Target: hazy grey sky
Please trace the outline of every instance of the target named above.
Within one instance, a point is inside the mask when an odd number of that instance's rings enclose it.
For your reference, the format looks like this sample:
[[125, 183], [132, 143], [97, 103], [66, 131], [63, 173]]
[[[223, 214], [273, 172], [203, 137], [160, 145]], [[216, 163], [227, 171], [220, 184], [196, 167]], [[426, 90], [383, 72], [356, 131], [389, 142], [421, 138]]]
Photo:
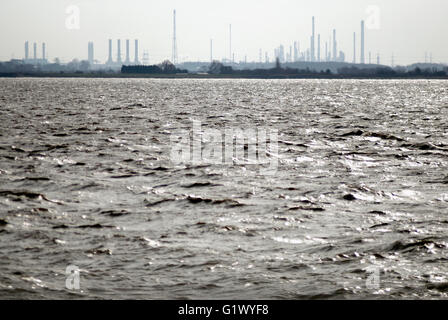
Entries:
[[[24, 42], [46, 42], [48, 55], [51, 60], [58, 57], [65, 61], [76, 58], [87, 59], [87, 41], [95, 41], [95, 58], [104, 62], [107, 57], [107, 40], [121, 38], [123, 54], [125, 39], [139, 39], [141, 51], [148, 50], [151, 64], [171, 57], [172, 29], [172, 9], [177, 10], [179, 60], [209, 60], [209, 41], [213, 37], [215, 58], [228, 57], [228, 29], [231, 22], [233, 30], [233, 50], [237, 60], [244, 59], [245, 54], [251, 60], [258, 60], [259, 50], [268, 51], [272, 60], [274, 48], [282, 44], [287, 47], [295, 41], [300, 41], [302, 49], [309, 46], [311, 31], [311, 16], [316, 16], [316, 31], [322, 35], [322, 52], [332, 30], [336, 27], [339, 48], [345, 52], [348, 62], [353, 60], [353, 31], [359, 33], [361, 20], [371, 21], [367, 25], [375, 28], [366, 30], [366, 52], [381, 53], [382, 63], [390, 64], [393, 52], [397, 63], [407, 63], [424, 60], [425, 51], [433, 53], [433, 62], [448, 62], [447, 19], [448, 1], [444, 0], [233, 0], [165, 0], [161, 1], [141, 0], [0, 0], [0, 60], [23, 57]], [[72, 4], [80, 8], [80, 29], [66, 29], [66, 21], [69, 16], [65, 10]], [[379, 16], [374, 11], [366, 12], [369, 7], [379, 9]]]

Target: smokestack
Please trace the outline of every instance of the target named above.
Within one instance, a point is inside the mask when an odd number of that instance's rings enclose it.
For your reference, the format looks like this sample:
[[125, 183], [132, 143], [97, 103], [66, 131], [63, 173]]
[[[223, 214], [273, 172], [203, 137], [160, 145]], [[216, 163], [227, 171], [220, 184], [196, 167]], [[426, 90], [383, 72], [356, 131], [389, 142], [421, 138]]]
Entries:
[[113, 63], [112, 52], [112, 41], [113, 40], [109, 39], [109, 57], [107, 63], [107, 64], [111, 64]]
[[313, 50], [314, 43], [313, 45], [314, 40], [312, 35], [310, 38], [310, 48], [309, 50], [310, 54], [309, 52], [310, 56], [309, 61], [312, 62], [314, 61], [313, 56], [313, 52], [314, 48]]
[[126, 65], [130, 65], [131, 64], [130, 59], [130, 42], [128, 38], [126, 41], [126, 59], [125, 63]]
[[321, 43], [320, 34], [318, 34], [318, 48], [317, 59], [320, 63], [321, 59]]
[[334, 29], [333, 32], [333, 61], [337, 61], [337, 48], [336, 33], [336, 29]]
[[213, 39], [210, 39], [210, 61], [213, 62]]
[[121, 41], [119, 38], [117, 41], [117, 63], [120, 64], [122, 63], [121, 54]]
[[364, 64], [365, 62], [365, 24], [363, 19], [361, 22], [361, 64]]
[[88, 60], [90, 64], [93, 64], [94, 62], [94, 44], [93, 42], [89, 42], [88, 45]]
[[312, 29], [311, 46], [311, 61], [315, 62], [315, 18], [313, 15], [312, 20]]
[[46, 59], [46, 44], [44, 43], [42, 43], [42, 60], [45, 61]]
[[135, 59], [134, 63], [137, 65], [141, 64], [139, 62], [139, 42], [136, 38], [135, 43]]
[[295, 40], [294, 45], [294, 62], [297, 62], [298, 58], [297, 43]]
[[35, 42], [33, 45], [33, 57], [36, 62], [37, 59], [37, 45]]
[[356, 64], [356, 32], [354, 32], [353, 43], [354, 52], [353, 55], [353, 63]]
[[229, 33], [230, 37], [229, 40], [230, 38], [229, 43], [229, 60], [233, 59], [232, 58], [232, 26], [230, 23], [229, 28]]
[[29, 60], [29, 43], [27, 40], [25, 43], [25, 60]]

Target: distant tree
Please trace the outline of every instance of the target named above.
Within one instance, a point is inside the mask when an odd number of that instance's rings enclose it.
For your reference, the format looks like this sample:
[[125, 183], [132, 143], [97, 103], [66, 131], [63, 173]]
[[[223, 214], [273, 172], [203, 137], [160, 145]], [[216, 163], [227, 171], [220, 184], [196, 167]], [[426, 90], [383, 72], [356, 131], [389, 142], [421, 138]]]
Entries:
[[171, 67], [175, 65], [172, 65], [168, 60], [160, 65], [140, 66], [142, 65], [134, 66], [122, 66], [121, 71], [122, 73], [131, 74], [171, 74], [184, 73], [188, 73], [188, 71], [175, 68]]
[[380, 76], [391, 76], [396, 75], [396, 73], [392, 68], [388, 67], [381, 67], [376, 69], [376, 74]]
[[162, 74], [163, 70], [158, 66], [152, 65], [154, 66], [122, 66], [121, 72], [123, 73], [134, 74]]
[[233, 68], [230, 66], [224, 66], [221, 62], [215, 61], [213, 61], [209, 68], [208, 74], [233, 74], [234, 72]]
[[166, 60], [162, 62], [159, 67], [166, 73], [172, 73], [176, 72], [176, 68], [174, 64], [170, 61], [168, 60]]
[[223, 67], [224, 67], [223, 64], [218, 61], [213, 61], [209, 67], [208, 72], [210, 74], [221, 74]]

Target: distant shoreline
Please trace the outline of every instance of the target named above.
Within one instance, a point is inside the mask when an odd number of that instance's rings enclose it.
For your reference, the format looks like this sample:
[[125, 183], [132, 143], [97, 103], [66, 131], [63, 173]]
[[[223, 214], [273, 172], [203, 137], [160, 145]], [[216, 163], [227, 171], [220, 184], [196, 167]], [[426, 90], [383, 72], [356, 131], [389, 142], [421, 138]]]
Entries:
[[448, 76], [416, 76], [361, 76], [330, 74], [293, 75], [258, 75], [220, 74], [216, 75], [210, 74], [133, 74], [111, 73], [107, 74], [91, 73], [35, 73], [31, 74], [13, 73], [0, 73], [0, 78], [79, 78], [118, 79], [261, 79], [265, 80], [284, 79], [314, 79], [331, 80], [335, 79], [346, 80], [448, 80]]

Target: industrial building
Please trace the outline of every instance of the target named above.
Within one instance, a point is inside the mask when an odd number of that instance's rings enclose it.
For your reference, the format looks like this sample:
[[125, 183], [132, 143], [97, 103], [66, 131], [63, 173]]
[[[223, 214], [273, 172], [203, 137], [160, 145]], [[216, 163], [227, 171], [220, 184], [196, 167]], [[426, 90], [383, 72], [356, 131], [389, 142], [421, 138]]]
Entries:
[[[318, 29], [317, 19], [314, 15], [311, 20], [311, 33], [306, 42], [310, 44], [308, 48], [299, 46], [304, 42], [294, 41], [288, 44], [280, 44], [274, 51], [273, 57], [283, 63], [309, 62], [313, 63], [334, 62], [345, 62], [346, 55], [340, 48], [337, 37], [337, 30], [333, 29], [329, 32], [329, 36], [326, 41], [322, 41], [321, 33]], [[87, 59], [92, 70], [105, 69], [110, 69], [115, 70], [125, 65], [141, 65], [139, 53], [139, 40], [134, 40], [134, 54], [131, 58], [131, 44], [130, 39], [125, 39], [124, 55], [122, 52], [122, 40], [118, 39], [114, 42], [111, 38], [108, 41], [108, 54], [106, 62], [102, 64], [95, 59], [95, 47], [94, 42], [88, 42]], [[31, 44], [28, 40], [25, 44], [25, 56], [23, 60], [26, 64], [38, 65], [47, 64], [46, 44], [42, 43], [41, 55], [38, 51], [38, 46], [36, 42]], [[361, 20], [361, 25], [360, 36], [357, 36], [357, 32], [353, 32], [353, 64], [357, 63], [366, 64], [365, 29], [365, 22]], [[173, 23], [172, 46], [171, 60], [174, 64], [178, 63], [178, 58], [176, 14], [176, 10], [173, 10]], [[232, 47], [232, 25], [229, 23], [228, 57], [223, 58], [223, 62], [235, 64], [235, 53]], [[269, 53], [259, 48], [258, 57], [258, 64], [269, 64]], [[214, 50], [215, 41], [210, 39], [210, 62], [214, 61]], [[143, 63], [147, 64], [149, 59], [148, 50], [143, 51]], [[372, 62], [372, 56], [369, 50], [368, 64]], [[247, 55], [244, 60], [247, 62]]]
[[35, 41], [33, 44], [33, 55], [31, 59], [30, 56], [30, 50], [29, 41], [25, 41], [25, 52], [23, 62], [27, 64], [38, 65], [43, 65], [48, 64], [47, 58], [46, 55], [46, 43], [42, 43], [42, 48], [41, 55], [39, 58], [38, 53], [37, 44]]
[[133, 63], [131, 59], [130, 48], [130, 40], [126, 38], [125, 57], [125, 61], [122, 60], [121, 47], [121, 40], [119, 39], [117, 40], [116, 59], [114, 62], [113, 55], [113, 40], [109, 38], [108, 53], [108, 59], [105, 66], [112, 67], [120, 67], [123, 65], [140, 65], [139, 56], [139, 40], [136, 39], [134, 43], [135, 48], [134, 53], [134, 58]]

